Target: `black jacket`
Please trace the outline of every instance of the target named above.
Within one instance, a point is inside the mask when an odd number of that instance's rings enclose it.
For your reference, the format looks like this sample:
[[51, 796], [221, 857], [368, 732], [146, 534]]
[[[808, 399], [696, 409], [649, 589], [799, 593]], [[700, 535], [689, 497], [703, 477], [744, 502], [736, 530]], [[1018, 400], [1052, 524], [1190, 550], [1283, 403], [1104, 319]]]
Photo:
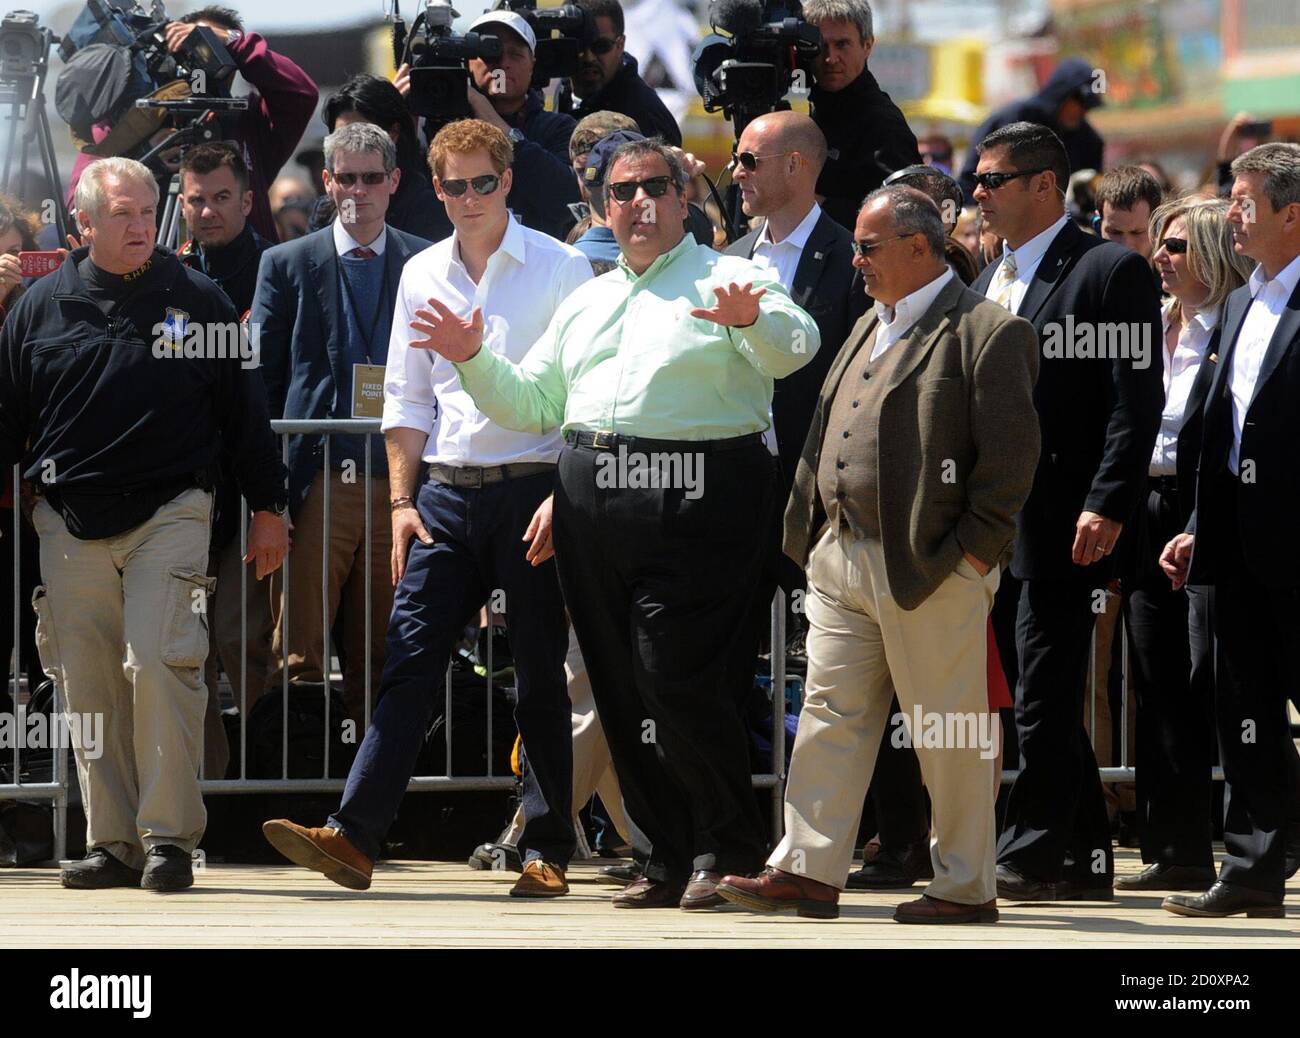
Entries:
[[1090, 87], [1094, 76], [1093, 66], [1082, 59], [1073, 58], [1062, 61], [1038, 93], [1027, 99], [1010, 103], [994, 111], [976, 130], [971, 138], [971, 146], [959, 177], [959, 182], [969, 202], [975, 187], [974, 175], [977, 168], [979, 156], [975, 146], [993, 131], [1016, 122], [1024, 121], [1049, 127], [1060, 137], [1066, 148], [1071, 173], [1084, 169], [1103, 170], [1104, 140], [1086, 119], [1074, 130], [1065, 130], [1056, 122], [1056, 112], [1067, 97], [1082, 87]]
[[[159, 356], [156, 347], [168, 310], [183, 312], [187, 326], [231, 325], [238, 320], [233, 305], [210, 279], [185, 267], [172, 253], [155, 249], [149, 280], [105, 315], [87, 292], [77, 266], [90, 250], [84, 247], [73, 252], [57, 272], [35, 282], [0, 329], [0, 467], [23, 461], [25, 478], [54, 488], [59, 495], [147, 496], [169, 486], [200, 485], [212, 476], [223, 442], [229, 448], [238, 485], [255, 511], [284, 503], [284, 470], [267, 415], [265, 391], [259, 373], [236, 356], [227, 360]], [[93, 514], [74, 534], [89, 539], [107, 537], [139, 524], [148, 514], [120, 530], [96, 527]]]
[[[1145, 262], [1137, 253], [1087, 234], [1068, 221], [1044, 254], [1017, 314], [1035, 325], [1042, 352], [1034, 396], [1041, 426], [1041, 452], [1031, 492], [1017, 520], [1017, 540], [1011, 572], [1020, 579], [1081, 579], [1106, 583], [1114, 572], [1115, 554], [1087, 567], [1075, 565], [1070, 557], [1079, 513], [1086, 510], [1129, 525], [1145, 493], [1149, 464], [1163, 409], [1160, 302]], [[1123, 326], [1148, 344], [1147, 365], [1138, 369], [1131, 359], [1047, 356], [1048, 334], [1059, 340], [1067, 328], [1099, 330], [1100, 325]], [[993, 262], [971, 287], [984, 295], [999, 265]]]
[[817, 195], [824, 197], [823, 207], [840, 225], [852, 232], [860, 205], [867, 194], [880, 186], [890, 172], [921, 161], [916, 139], [899, 109], [879, 86], [869, 69], [865, 68], [860, 76], [841, 91], [828, 93], [815, 86], [811, 91], [812, 117], [827, 138], [829, 154], [816, 186]]
[[[797, 372], [775, 382], [772, 409], [784, 483], [788, 492], [806, 439], [825, 378], [851, 328], [866, 310], [869, 301], [864, 292], [853, 293], [852, 241], [850, 235], [823, 211], [805, 244], [790, 289], [791, 299], [813, 317], [819, 329], [821, 346], [811, 361]], [[762, 228], [727, 246], [726, 254], [751, 258]]]
[[624, 53], [620, 70], [598, 94], [580, 101], [572, 113], [576, 121], [595, 112], [606, 111], [617, 112], [635, 120], [642, 134], [648, 137], [661, 136], [668, 144], [681, 147], [683, 138], [678, 124], [655, 90], [640, 77], [636, 58]]
[[511, 126], [520, 130], [526, 140], [514, 142], [513, 184], [508, 200], [509, 208], [517, 214], [524, 225], [561, 239], [574, 221], [567, 205], [579, 201], [580, 195], [569, 157], [569, 143], [576, 121], [567, 114], [546, 111], [541, 91], [531, 89], [522, 108], [511, 117], [503, 117]]
[[225, 293], [242, 319], [251, 309], [261, 255], [274, 244], [259, 235], [251, 224], [246, 224], [242, 232], [229, 244], [223, 247], [202, 249], [192, 240], [185, 242], [176, 254], [184, 265], [206, 275]]
[[[1235, 576], [1225, 562], [1241, 555], [1252, 577], [1266, 587], [1300, 589], [1300, 562], [1292, 548], [1300, 502], [1300, 467], [1295, 457], [1300, 435], [1300, 286], [1290, 297], [1263, 360], [1243, 425], [1239, 477], [1229, 482], [1228, 458], [1233, 439], [1233, 408], [1229, 379], [1238, 337], [1251, 300], [1249, 284], [1231, 293], [1225, 306], [1218, 359], [1202, 416], [1203, 430], [1196, 485], [1195, 508], [1186, 528], [1195, 535], [1188, 584], [1215, 584]], [[1236, 492], [1237, 528], [1230, 527], [1223, 505], [1229, 486]], [[1239, 547], [1229, 548], [1229, 541], [1237, 541]]]

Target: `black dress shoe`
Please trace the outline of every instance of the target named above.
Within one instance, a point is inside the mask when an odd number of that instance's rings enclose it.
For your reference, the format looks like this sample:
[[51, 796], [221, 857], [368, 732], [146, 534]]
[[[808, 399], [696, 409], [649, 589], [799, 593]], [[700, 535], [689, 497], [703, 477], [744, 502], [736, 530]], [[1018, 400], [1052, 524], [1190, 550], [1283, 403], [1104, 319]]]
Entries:
[[1000, 864], [996, 868], [996, 885], [998, 897], [1005, 900], [1022, 902], [1037, 901], [1055, 901], [1057, 883], [1038, 880], [1024, 876], [1008, 866]]
[[1216, 875], [1213, 868], [1156, 863], [1147, 866], [1136, 875], [1116, 878], [1114, 885], [1116, 889], [1128, 891], [1207, 891], [1214, 884]]
[[486, 870], [509, 871], [517, 873], [523, 873], [523, 862], [517, 846], [500, 843], [486, 843], [474, 849], [467, 863], [469, 868], [477, 870]]
[[900, 889], [911, 887], [918, 881], [931, 881], [934, 877], [928, 841], [908, 846], [901, 854], [892, 848], [883, 848], [875, 858], [848, 876], [846, 883], [847, 889], [866, 890]]
[[607, 866], [600, 869], [598, 875], [603, 879], [625, 886], [631, 884], [642, 877], [641, 867], [637, 862], [630, 864], [624, 864]]
[[76, 889], [103, 889], [119, 887], [140, 887], [143, 873], [126, 865], [103, 848], [93, 848], [84, 859], [61, 866], [61, 882], [64, 887]]
[[193, 885], [193, 873], [190, 853], [179, 847], [172, 845], [159, 845], [149, 849], [146, 856], [146, 861], [140, 886], [144, 889], [159, 891], [174, 891], [188, 888]]
[[1220, 918], [1244, 913], [1251, 918], [1283, 918], [1285, 914], [1282, 898], [1239, 885], [1216, 881], [1208, 891], [1199, 895], [1181, 894], [1170, 895], [1163, 900], [1162, 907], [1173, 914], [1182, 916]]
[[614, 908], [678, 908], [687, 884], [682, 881], [656, 881], [643, 876], [613, 896], [612, 903]]

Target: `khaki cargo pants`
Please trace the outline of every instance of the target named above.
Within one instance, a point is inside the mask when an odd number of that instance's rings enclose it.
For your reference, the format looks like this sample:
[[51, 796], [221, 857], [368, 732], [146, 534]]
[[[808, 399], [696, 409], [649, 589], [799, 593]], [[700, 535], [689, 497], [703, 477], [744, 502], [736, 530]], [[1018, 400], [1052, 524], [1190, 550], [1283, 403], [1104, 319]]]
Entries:
[[147, 848], [171, 843], [191, 853], [204, 833], [206, 815], [198, 785], [207, 694], [202, 669], [208, 649], [207, 598], [216, 582], [206, 575], [213, 495], [196, 487], [180, 494], [138, 527], [102, 540], [80, 540], [69, 534], [61, 516], [42, 499], [32, 517], [39, 537], [43, 586], [36, 589], [37, 641], [44, 671], [60, 687], [67, 712], [102, 715], [103, 746], [85, 747], [74, 737], [74, 752], [87, 820], [87, 849], [103, 848], [133, 868], [142, 868]]

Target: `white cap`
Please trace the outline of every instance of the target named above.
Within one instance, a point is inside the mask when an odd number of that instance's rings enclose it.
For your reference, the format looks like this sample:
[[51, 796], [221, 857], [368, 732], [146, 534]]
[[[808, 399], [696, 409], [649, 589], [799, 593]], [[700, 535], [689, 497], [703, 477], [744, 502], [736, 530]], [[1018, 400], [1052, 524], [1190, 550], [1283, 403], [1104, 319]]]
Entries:
[[494, 23], [506, 26], [520, 36], [527, 44], [531, 52], [535, 53], [536, 45], [536, 39], [534, 31], [527, 21], [518, 13], [507, 10], [487, 11], [478, 17], [470, 26], [470, 31], [477, 31], [482, 27]]

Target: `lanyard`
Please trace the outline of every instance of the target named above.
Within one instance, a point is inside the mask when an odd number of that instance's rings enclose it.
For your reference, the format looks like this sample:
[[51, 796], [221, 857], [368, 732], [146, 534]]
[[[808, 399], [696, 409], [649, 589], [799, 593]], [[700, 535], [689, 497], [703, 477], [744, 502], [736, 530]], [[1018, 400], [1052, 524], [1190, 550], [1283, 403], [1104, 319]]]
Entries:
[[[374, 337], [389, 301], [389, 287], [385, 273], [382, 294], [375, 308], [369, 332], [365, 332], [360, 326], [361, 314], [347, 276], [343, 270], [342, 258], [336, 254], [337, 275], [343, 290], [347, 296], [358, 336], [361, 338], [365, 353], [366, 362], [370, 363], [372, 359]], [[383, 257], [378, 255], [377, 259], [382, 263]]]

